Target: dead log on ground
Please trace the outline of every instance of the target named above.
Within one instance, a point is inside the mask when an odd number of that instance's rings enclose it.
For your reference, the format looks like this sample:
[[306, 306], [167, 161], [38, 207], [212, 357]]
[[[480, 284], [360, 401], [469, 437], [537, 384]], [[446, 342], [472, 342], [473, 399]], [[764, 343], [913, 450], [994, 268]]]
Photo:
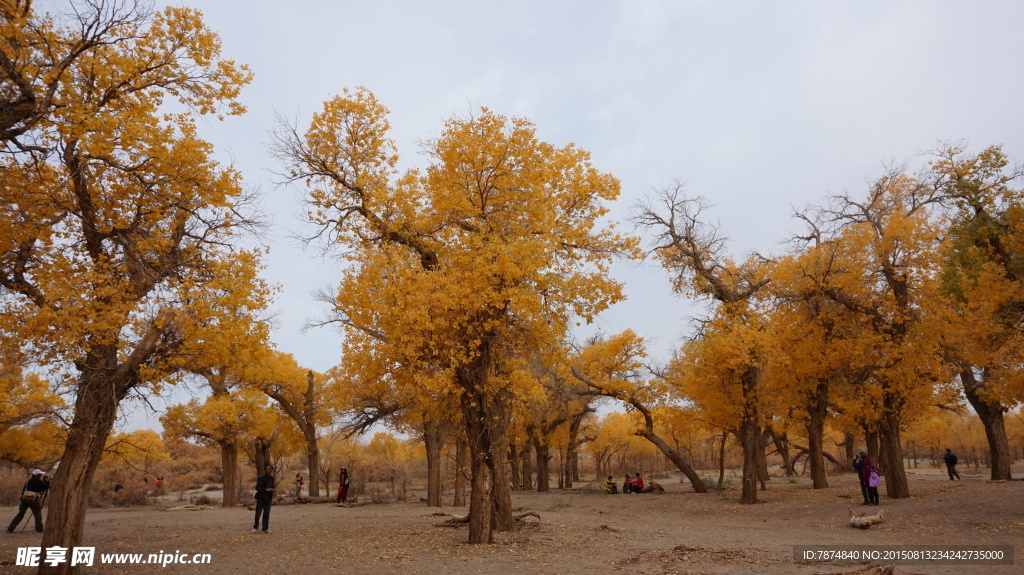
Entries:
[[665, 493], [665, 489], [657, 482], [651, 481], [641, 490], [641, 493], [650, 493], [654, 492], [661, 493]]

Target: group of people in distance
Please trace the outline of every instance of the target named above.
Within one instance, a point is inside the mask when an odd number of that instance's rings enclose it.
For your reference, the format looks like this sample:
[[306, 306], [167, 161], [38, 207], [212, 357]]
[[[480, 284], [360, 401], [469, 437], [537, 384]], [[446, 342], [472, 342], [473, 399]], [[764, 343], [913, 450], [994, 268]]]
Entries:
[[[265, 534], [270, 533], [269, 524], [270, 509], [274, 499], [275, 487], [274, 466], [267, 464], [264, 474], [257, 478], [254, 496], [255, 502], [255, 517], [252, 532], [257, 533], [261, 531]], [[350, 480], [347, 468], [342, 467], [339, 476], [339, 488], [337, 494], [337, 503], [347, 502], [350, 484]], [[296, 488], [296, 498], [300, 494], [301, 488], [304, 483], [301, 474], [297, 474], [295, 482]]]
[[[645, 486], [644, 480], [640, 473], [636, 473], [634, 478], [627, 474], [625, 476], [622, 492], [626, 494], [635, 493], [644, 493], [652, 491]], [[605, 493], [612, 494], [618, 494], [618, 489], [617, 484], [613, 479], [613, 477], [609, 475], [605, 483]]]
[[[878, 488], [881, 484], [878, 467], [874, 466], [871, 459], [866, 452], [860, 452], [854, 459], [852, 465], [857, 473], [863, 497], [862, 505], [879, 505], [879, 499]], [[946, 464], [949, 480], [961, 479], [955, 467], [958, 461], [957, 457], [948, 447], [942, 461]]]

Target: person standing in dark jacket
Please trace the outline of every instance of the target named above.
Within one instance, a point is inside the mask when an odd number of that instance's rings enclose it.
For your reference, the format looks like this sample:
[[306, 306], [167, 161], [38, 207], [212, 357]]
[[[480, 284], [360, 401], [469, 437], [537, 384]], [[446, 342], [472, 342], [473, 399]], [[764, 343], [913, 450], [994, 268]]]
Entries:
[[863, 498], [863, 501], [861, 505], [871, 505], [868, 482], [863, 473], [864, 459], [867, 458], [867, 453], [862, 452], [858, 455], [854, 457], [853, 463], [853, 467], [857, 473]]
[[24, 486], [21, 495], [21, 502], [18, 513], [12, 521], [7, 529], [8, 533], [13, 533], [24, 517], [26, 510], [31, 509], [35, 522], [35, 530], [38, 534], [43, 532], [43, 524], [41, 514], [41, 505], [44, 494], [49, 489], [49, 479], [41, 469], [35, 469]]
[[269, 516], [275, 489], [275, 480], [273, 475], [274, 469], [270, 464], [265, 467], [265, 473], [257, 479], [255, 496], [256, 502], [255, 518], [252, 532], [256, 533], [260, 526], [260, 519], [262, 513], [262, 532], [265, 534], [270, 532], [269, 527]]
[[950, 448], [947, 448], [943, 460], [947, 467], [947, 470], [950, 480], [954, 480], [954, 475], [956, 480], [960, 480], [961, 478], [955, 467], [958, 462], [957, 455], [953, 454]]

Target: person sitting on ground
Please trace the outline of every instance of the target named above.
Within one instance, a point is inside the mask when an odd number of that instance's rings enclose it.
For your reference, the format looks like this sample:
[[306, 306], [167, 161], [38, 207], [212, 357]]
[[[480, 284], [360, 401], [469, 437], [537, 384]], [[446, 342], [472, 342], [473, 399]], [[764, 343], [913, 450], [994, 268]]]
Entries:
[[644, 486], [644, 481], [640, 473], [636, 473], [633, 482], [633, 488], [635, 493], [639, 493], [643, 492]]
[[605, 483], [605, 487], [604, 489], [605, 493], [612, 494], [617, 494], [618, 492], [616, 483], [613, 479], [611, 475], [609, 475]]
[[623, 493], [628, 494], [633, 493], [633, 484], [631, 476], [626, 473], [623, 486]]

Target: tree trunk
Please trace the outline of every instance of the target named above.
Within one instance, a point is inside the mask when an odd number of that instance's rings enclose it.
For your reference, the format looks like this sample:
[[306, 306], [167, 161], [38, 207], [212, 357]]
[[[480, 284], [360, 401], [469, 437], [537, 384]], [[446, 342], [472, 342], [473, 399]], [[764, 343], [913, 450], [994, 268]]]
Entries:
[[534, 450], [536, 455], [537, 477], [537, 492], [550, 492], [549, 481], [549, 463], [550, 459], [549, 452], [549, 446], [542, 443], [544, 438], [534, 438]]
[[739, 434], [743, 456], [742, 479], [740, 504], [753, 504], [757, 502], [757, 486], [758, 448], [760, 444], [760, 432], [755, 419], [744, 415], [741, 425]]
[[[41, 545], [45, 549], [56, 546], [70, 550], [81, 545], [89, 491], [93, 477], [102, 455], [106, 440], [113, 427], [118, 405], [132, 386], [110, 375], [117, 369], [116, 348], [108, 345], [107, 350], [89, 356], [79, 382], [73, 421], [70, 427], [61, 460], [53, 481], [44, 532]], [[54, 566], [41, 562], [39, 574], [70, 574], [79, 570], [66, 562]]]
[[456, 440], [455, 449], [455, 469], [453, 491], [453, 507], [462, 507], [466, 506], [466, 483], [467, 459], [466, 455], [467, 447], [467, 443], [464, 433], [459, 433]]
[[748, 367], [741, 377], [741, 382], [745, 404], [739, 434], [743, 454], [742, 487], [740, 504], [753, 504], [757, 502], [757, 471], [759, 460], [758, 451], [763, 452], [761, 440], [761, 434], [757, 419], [757, 407], [755, 401], [755, 394], [758, 382], [759, 370], [755, 367]]
[[525, 442], [524, 440], [521, 460], [522, 462], [522, 491], [529, 491], [533, 490], [533, 471], [532, 464], [533, 454], [532, 447], [533, 443], [532, 434], [532, 429], [529, 429]]
[[991, 469], [991, 480], [1012, 480], [1011, 467], [1012, 459], [1005, 427], [1004, 416], [1006, 409], [1000, 402], [986, 400], [982, 395], [984, 384], [978, 381], [972, 368], [968, 365], [963, 365], [960, 374], [966, 397], [974, 409], [983, 425], [988, 443]]
[[230, 508], [237, 505], [237, 495], [240, 484], [237, 470], [238, 446], [233, 440], [219, 442], [221, 450], [223, 490], [222, 506]]
[[441, 507], [441, 453], [443, 446], [443, 433], [440, 426], [432, 417], [427, 417], [424, 422], [424, 438], [427, 462], [427, 507]]
[[489, 419], [487, 423], [490, 431], [489, 435], [491, 439], [489, 463], [491, 468], [492, 482], [491, 498], [492, 508], [491, 522], [493, 530], [502, 531], [511, 531], [515, 525], [512, 513], [511, 488], [508, 457], [509, 449], [509, 428], [511, 420], [511, 397], [507, 390], [504, 389], [487, 394]]
[[[851, 463], [854, 458], [855, 450], [855, 444], [854, 446], [855, 437], [853, 433], [847, 430], [848, 431], [844, 431], [844, 441], [842, 445], [844, 448], [844, 452], [845, 456], [844, 459], [847, 464]], [[847, 470], [852, 470], [852, 467], [848, 467]]]
[[469, 544], [491, 543], [493, 539], [491, 516], [492, 509], [491, 492], [492, 483], [491, 470], [488, 459], [490, 454], [490, 441], [483, 404], [485, 399], [479, 394], [471, 395], [467, 390], [462, 396], [463, 412], [470, 458], [471, 478], [469, 512]]
[[652, 432], [646, 431], [640, 434], [653, 444], [686, 476], [695, 492], [700, 493], [708, 492], [698, 474], [678, 452], [674, 450], [661, 438]]
[[262, 475], [267, 465], [272, 465], [271, 461], [270, 446], [267, 438], [257, 437], [254, 442], [254, 462], [257, 476]]
[[900, 416], [884, 408], [879, 429], [879, 457], [880, 467], [884, 471], [886, 492], [888, 497], [894, 499], [906, 498], [910, 496], [909, 486], [903, 463], [900, 434]]
[[759, 447], [757, 451], [757, 477], [760, 484], [760, 489], [763, 491], [767, 489], [766, 483], [770, 478], [767, 465], [766, 446], [772, 440], [767, 437], [763, 430], [759, 430], [758, 435], [758, 441]]
[[794, 464], [791, 456], [789, 447], [788, 434], [784, 432], [780, 434], [776, 433], [769, 425], [765, 429], [770, 436], [779, 454], [783, 461], [783, 468], [786, 476], [789, 477], [796, 475]]
[[[865, 429], [865, 448], [870, 458], [874, 461], [878, 461], [880, 466], [883, 462], [880, 462], [879, 433], [877, 431], [870, 429]], [[882, 470], [884, 473], [884, 466]]]
[[508, 458], [510, 469], [509, 477], [511, 486], [513, 490], [519, 490], [522, 484], [521, 473], [521, 453], [516, 443], [510, 441]]
[[309, 475], [309, 485], [308, 492], [310, 496], [314, 495], [319, 496], [320, 489], [319, 478], [319, 466], [320, 458], [318, 441], [316, 427], [313, 423], [309, 422], [304, 432]]
[[485, 339], [477, 350], [477, 356], [467, 364], [456, 369], [455, 378], [462, 390], [460, 398], [470, 457], [472, 471], [469, 516], [469, 544], [489, 543], [493, 542], [493, 529], [509, 529], [512, 523], [511, 508], [511, 495], [507, 470], [508, 432], [511, 404], [507, 391], [499, 389], [489, 389], [488, 382], [492, 363], [490, 342]]
[[719, 475], [717, 485], [719, 490], [724, 489], [725, 463], [724, 460], [725, 456], [728, 432], [724, 431], [723, 430], [718, 459], [719, 469]]
[[[812, 489], [822, 489], [828, 487], [827, 476], [823, 458], [824, 424], [827, 413], [827, 392], [828, 386], [827, 382], [822, 382], [817, 385], [815, 392], [807, 406], [808, 419], [806, 425], [808, 440], [808, 459], [812, 481]], [[852, 434], [848, 440], [852, 450]]]
[[570, 419], [568, 433], [567, 447], [563, 470], [564, 480], [563, 488], [572, 488], [574, 479], [578, 481], [578, 440], [580, 428], [586, 411]]

